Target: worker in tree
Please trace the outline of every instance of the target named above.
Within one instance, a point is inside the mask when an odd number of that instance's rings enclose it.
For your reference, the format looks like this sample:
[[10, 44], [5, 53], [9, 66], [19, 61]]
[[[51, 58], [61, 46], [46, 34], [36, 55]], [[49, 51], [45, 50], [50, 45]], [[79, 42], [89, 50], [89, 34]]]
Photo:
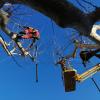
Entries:
[[11, 35], [12, 33], [12, 39], [16, 40], [14, 41], [19, 41], [21, 39], [33, 39], [33, 41], [29, 47], [30, 49], [36, 41], [37, 40], [39, 40], [40, 36], [40, 32], [39, 34], [38, 30], [34, 29], [35, 28], [23, 26], [23, 30], [20, 32], [18, 33], [20, 34], [13, 33], [12, 31]]
[[98, 57], [100, 60], [100, 54], [96, 54], [100, 52], [100, 49], [95, 49], [97, 50], [91, 50], [87, 51], [89, 50], [85, 51], [81, 51], [80, 54], [80, 56], [83, 62], [84, 66], [87, 66], [84, 64], [88, 61], [94, 56]]
[[20, 33], [19, 31], [18, 38], [19, 39], [29, 39], [34, 38], [34, 40], [38, 40], [40, 37], [40, 33], [38, 32], [39, 31], [31, 27], [28, 27], [24, 26], [24, 28]]
[[40, 36], [40, 34], [38, 30], [31, 27], [28, 27], [24, 26], [24, 29], [20, 32], [19, 33], [17, 37], [18, 41], [20, 39], [33, 39], [33, 41], [31, 45], [30, 46], [31, 49], [32, 45], [37, 41], [35, 40], [39, 40]]

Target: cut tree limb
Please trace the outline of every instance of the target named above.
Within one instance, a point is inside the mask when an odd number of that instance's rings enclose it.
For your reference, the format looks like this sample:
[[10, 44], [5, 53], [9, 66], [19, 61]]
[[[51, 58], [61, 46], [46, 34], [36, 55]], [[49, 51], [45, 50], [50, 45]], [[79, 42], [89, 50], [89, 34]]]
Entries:
[[100, 35], [98, 33], [97, 35], [97, 30], [100, 30], [100, 25], [93, 25], [92, 32], [91, 30], [90, 36], [91, 36], [97, 40], [100, 41]]

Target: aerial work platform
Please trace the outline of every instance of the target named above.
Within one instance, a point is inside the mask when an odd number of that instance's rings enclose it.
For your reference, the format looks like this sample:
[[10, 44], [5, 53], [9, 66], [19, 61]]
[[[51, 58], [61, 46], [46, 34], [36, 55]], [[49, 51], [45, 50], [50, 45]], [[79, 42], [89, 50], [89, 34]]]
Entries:
[[75, 91], [76, 87], [76, 82], [83, 82], [83, 81], [97, 73], [99, 70], [100, 72], [100, 64], [95, 65], [93, 68], [92, 68], [88, 70], [82, 74], [77, 74], [76, 70], [72, 69], [73, 70], [65, 70], [63, 73], [64, 80], [65, 92], [68, 92]]
[[64, 73], [64, 81], [65, 91], [67, 92], [74, 91], [76, 88], [76, 78], [75, 80], [76, 71], [74, 70], [66, 70]]

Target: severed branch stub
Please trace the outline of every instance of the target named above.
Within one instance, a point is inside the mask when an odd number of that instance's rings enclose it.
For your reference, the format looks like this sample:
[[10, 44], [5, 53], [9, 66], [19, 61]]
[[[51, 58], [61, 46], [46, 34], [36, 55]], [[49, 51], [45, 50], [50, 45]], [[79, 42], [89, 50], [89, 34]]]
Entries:
[[97, 32], [99, 29], [100, 31], [100, 25], [93, 25], [93, 27], [91, 31], [90, 36], [94, 38], [99, 41], [100, 41], [100, 36]]

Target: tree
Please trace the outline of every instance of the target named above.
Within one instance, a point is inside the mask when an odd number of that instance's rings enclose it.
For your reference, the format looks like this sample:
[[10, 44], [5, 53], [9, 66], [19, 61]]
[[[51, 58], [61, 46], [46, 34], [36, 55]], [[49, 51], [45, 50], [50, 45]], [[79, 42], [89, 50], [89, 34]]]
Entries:
[[[50, 1], [46, 0], [4, 0], [12, 3], [26, 4], [25, 5], [29, 6], [34, 9], [38, 11], [52, 19], [61, 27], [63, 28], [68, 27], [74, 28], [74, 29], [78, 30], [79, 34], [82, 35], [89, 37], [91, 39], [97, 43], [100, 44], [100, 40], [97, 39], [95, 35], [90, 35], [92, 29], [94, 24], [98, 21], [100, 20], [100, 8], [98, 7], [96, 7], [95, 11], [91, 12], [92, 13], [87, 14], [82, 11], [75, 6], [73, 4], [66, 0], [48, 0]], [[3, 0], [1, 2], [1, 4], [5, 2], [2, 2]], [[100, 37], [98, 34], [99, 38], [100, 38]]]

